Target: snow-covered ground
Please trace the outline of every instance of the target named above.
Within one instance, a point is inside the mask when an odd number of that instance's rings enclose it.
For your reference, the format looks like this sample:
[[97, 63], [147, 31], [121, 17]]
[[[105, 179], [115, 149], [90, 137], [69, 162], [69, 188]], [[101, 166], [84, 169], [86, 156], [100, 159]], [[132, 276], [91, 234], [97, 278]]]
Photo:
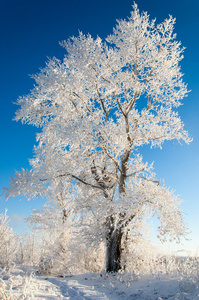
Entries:
[[15, 268], [10, 274], [3, 271], [1, 272], [0, 287], [0, 299], [5, 300], [40, 299], [52, 300], [55, 299], [88, 300], [103, 299], [118, 300], [125, 299], [155, 300], [172, 299], [181, 300], [185, 299], [189, 300], [199, 299], [199, 280], [196, 278], [166, 275], [160, 273], [156, 276], [150, 275], [144, 275], [136, 279], [127, 274], [123, 275], [108, 275], [104, 273], [100, 274], [90, 273], [71, 276], [63, 278], [47, 276], [41, 276], [37, 275], [34, 269], [30, 267]]

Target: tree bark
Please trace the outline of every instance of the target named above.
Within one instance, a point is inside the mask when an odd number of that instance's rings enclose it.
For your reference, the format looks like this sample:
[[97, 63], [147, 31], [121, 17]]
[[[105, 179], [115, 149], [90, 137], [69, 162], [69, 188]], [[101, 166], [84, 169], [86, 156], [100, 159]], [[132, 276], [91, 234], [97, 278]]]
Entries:
[[108, 227], [107, 237], [106, 246], [106, 272], [118, 272], [121, 268], [121, 255], [122, 251], [121, 244], [122, 236], [122, 232], [121, 228], [115, 228], [113, 222], [113, 217], [111, 216], [108, 221], [107, 223]]

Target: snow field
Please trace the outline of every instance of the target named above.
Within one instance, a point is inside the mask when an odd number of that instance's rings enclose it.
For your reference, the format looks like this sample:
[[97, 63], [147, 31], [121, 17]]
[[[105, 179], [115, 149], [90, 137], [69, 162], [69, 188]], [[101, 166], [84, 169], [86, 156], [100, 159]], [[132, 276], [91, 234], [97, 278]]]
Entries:
[[133, 279], [132, 274], [116, 274], [118, 275], [102, 273], [101, 274], [91, 273], [81, 274], [63, 278], [50, 276], [42, 276], [36, 275], [35, 269], [31, 267], [15, 267], [10, 271], [1, 270], [0, 289], [0, 300], [21, 300], [42, 299], [51, 300], [55, 299], [62, 300], [97, 300], [103, 300], [107, 299], [112, 300], [162, 300], [166, 299], [173, 300], [194, 300], [199, 299], [199, 281], [196, 276], [184, 275], [171, 275], [160, 272], [156, 274], [145, 274]]

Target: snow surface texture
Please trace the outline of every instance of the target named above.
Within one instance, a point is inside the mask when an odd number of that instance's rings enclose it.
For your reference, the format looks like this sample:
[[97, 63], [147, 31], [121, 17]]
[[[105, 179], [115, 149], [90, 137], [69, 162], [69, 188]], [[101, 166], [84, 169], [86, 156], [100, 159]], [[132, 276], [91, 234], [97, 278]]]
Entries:
[[108, 275], [105, 273], [100, 274], [90, 273], [72, 276], [63, 278], [38, 276], [32, 267], [23, 267], [19, 268], [14, 268], [11, 273], [4, 270], [1, 273], [0, 286], [0, 299], [4, 300], [41, 299], [51, 300], [54, 299], [89, 300], [101, 299], [118, 300], [125, 299], [156, 300], [170, 299], [175, 300], [190, 300], [199, 299], [199, 282], [197, 278], [164, 275], [160, 273], [156, 276], [150, 275], [141, 276], [138, 280], [132, 280], [128, 274]]

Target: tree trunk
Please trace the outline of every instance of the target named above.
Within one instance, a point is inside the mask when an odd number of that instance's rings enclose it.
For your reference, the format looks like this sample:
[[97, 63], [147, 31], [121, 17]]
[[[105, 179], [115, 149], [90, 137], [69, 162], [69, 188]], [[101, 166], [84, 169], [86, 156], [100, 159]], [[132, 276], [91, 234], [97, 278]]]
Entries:
[[[120, 270], [121, 268], [121, 261], [122, 249], [121, 245], [123, 232], [121, 227], [117, 228], [114, 223], [114, 219], [111, 215], [107, 220], [106, 224], [107, 228], [107, 233], [106, 254], [106, 271], [109, 272], [116, 272]], [[119, 193], [121, 194], [125, 193], [126, 174], [127, 168], [127, 162], [129, 158], [130, 154], [130, 150], [126, 150], [124, 154], [123, 155], [121, 162], [121, 168], [122, 172], [120, 176], [119, 185]], [[123, 217], [124, 218], [125, 217], [121, 215], [121, 217]]]
[[106, 272], [118, 272], [121, 268], [121, 255], [122, 251], [121, 247], [122, 233], [121, 228], [118, 229], [114, 228], [113, 223], [113, 219], [111, 216], [109, 219], [109, 228], [107, 236], [106, 249]]

